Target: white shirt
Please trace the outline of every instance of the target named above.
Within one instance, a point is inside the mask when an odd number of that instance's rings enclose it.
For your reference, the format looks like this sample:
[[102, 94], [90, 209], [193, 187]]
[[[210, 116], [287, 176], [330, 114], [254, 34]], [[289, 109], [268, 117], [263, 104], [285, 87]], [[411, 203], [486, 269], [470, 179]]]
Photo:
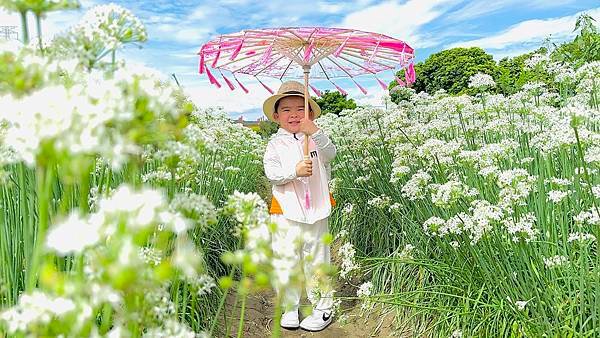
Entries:
[[[279, 203], [282, 209], [284, 217], [291, 220], [304, 223], [312, 224], [329, 216], [331, 212], [331, 206], [328, 183], [331, 176], [331, 169], [330, 162], [335, 158], [336, 148], [327, 135], [320, 129], [309, 137], [309, 157], [312, 161], [313, 171], [312, 175], [308, 177], [296, 177], [296, 164], [303, 159], [304, 133], [293, 134], [279, 127], [278, 132], [272, 137], [267, 146], [263, 161], [266, 176], [273, 185], [273, 195]], [[308, 187], [310, 198], [310, 207], [306, 209], [305, 200], [305, 192]]]

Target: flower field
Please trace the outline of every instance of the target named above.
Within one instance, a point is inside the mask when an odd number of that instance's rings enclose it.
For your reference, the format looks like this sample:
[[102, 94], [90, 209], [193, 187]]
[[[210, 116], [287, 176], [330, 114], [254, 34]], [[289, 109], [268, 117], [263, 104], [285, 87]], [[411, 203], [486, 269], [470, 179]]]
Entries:
[[[264, 176], [262, 160], [267, 140], [252, 130], [234, 123], [220, 109], [198, 109], [177, 85], [156, 71], [117, 60], [114, 53], [124, 45], [147, 40], [146, 28], [130, 11], [114, 4], [94, 7], [73, 27], [50, 42], [34, 41], [18, 50], [0, 53], [0, 337], [205, 337], [243, 334], [247, 295], [302, 281], [299, 276], [285, 274], [275, 267], [283, 260], [272, 253], [270, 238], [275, 229], [268, 217], [269, 184]], [[491, 76], [477, 73], [468, 84], [475, 95], [451, 95], [443, 91], [429, 94], [402, 87], [402, 99], [397, 105], [385, 97], [386, 108], [362, 107], [320, 117], [317, 122], [338, 147], [330, 187], [338, 203], [330, 220], [331, 235], [322, 240], [335, 243], [340, 266], [322, 269], [318, 275], [357, 285], [351, 297], [339, 296], [337, 304], [359, 298], [364, 314], [383, 306], [395, 310], [397, 330], [421, 337], [570, 337], [597, 336], [600, 325], [600, 257], [597, 250], [600, 221], [600, 62], [591, 62], [575, 67], [537, 54], [526, 62], [531, 71], [552, 75], [553, 87], [542, 81], [527, 82], [513, 95], [492, 94], [496, 85]], [[234, 292], [240, 320], [230, 323], [225, 302]], [[275, 299], [274, 320], [281, 316], [281, 299]], [[60, 5], [45, 10], [73, 7], [67, 0]], [[279, 325], [272, 325], [272, 336], [280, 336]]]

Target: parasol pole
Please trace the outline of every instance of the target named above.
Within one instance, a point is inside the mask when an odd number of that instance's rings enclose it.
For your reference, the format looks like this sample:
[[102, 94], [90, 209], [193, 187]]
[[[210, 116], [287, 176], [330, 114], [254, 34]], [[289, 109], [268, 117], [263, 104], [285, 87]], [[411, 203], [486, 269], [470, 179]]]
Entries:
[[[305, 119], [309, 119], [309, 94], [308, 90], [309, 84], [309, 79], [310, 65], [303, 65], [304, 77], [304, 107]], [[309, 144], [308, 135], [305, 134], [304, 157], [305, 161], [309, 159], [308, 152], [309, 148]]]

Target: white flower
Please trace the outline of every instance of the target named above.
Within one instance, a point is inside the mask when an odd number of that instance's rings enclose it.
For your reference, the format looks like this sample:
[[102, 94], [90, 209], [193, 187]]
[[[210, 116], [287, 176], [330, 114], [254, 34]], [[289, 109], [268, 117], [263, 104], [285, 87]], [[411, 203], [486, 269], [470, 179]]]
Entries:
[[449, 338], [462, 338], [463, 334], [461, 330], [457, 329], [455, 330], [454, 330]]
[[544, 63], [549, 61], [550, 60], [548, 55], [543, 54], [535, 53], [529, 59], [525, 60], [525, 64], [526, 68], [531, 69], [535, 68], [538, 64]]
[[433, 216], [429, 218], [429, 219], [425, 221], [423, 225], [423, 229], [426, 233], [431, 235], [435, 235], [439, 234], [440, 229], [444, 227], [446, 222], [444, 219], [434, 216]]
[[546, 86], [543, 82], [528, 82], [523, 85], [522, 90], [528, 92], [533, 95], [541, 95], [541, 94], [544, 90]]
[[413, 257], [412, 253], [415, 248], [412, 244], [406, 244], [402, 251], [399, 253], [395, 254], [396, 257], [403, 260], [408, 259], [413, 259]]
[[518, 310], [523, 311], [528, 303], [530, 301], [515, 301], [515, 305]]
[[523, 215], [519, 221], [515, 222], [511, 219], [504, 220], [503, 222], [509, 234], [513, 236], [512, 239], [514, 242], [518, 242], [522, 238], [525, 242], [529, 242], [535, 239], [539, 231], [534, 226], [537, 220], [533, 213], [528, 213]]
[[153, 248], [149, 247], [142, 247], [139, 252], [141, 259], [147, 263], [148, 264], [152, 265], [157, 266], [161, 263], [162, 259], [162, 252]]
[[161, 327], [151, 328], [146, 331], [143, 336], [145, 338], [196, 338], [197, 334], [190, 328], [185, 324], [178, 321], [174, 319], [168, 319], [163, 322]]
[[370, 282], [366, 282], [360, 285], [357, 291], [357, 297], [359, 297], [363, 298], [371, 296], [373, 290], [373, 286], [372, 282], [368, 281]]
[[338, 253], [342, 260], [341, 266], [340, 277], [345, 279], [351, 272], [359, 268], [356, 262], [355, 256], [356, 252], [353, 245], [349, 242], [347, 242], [341, 246]]
[[471, 189], [460, 181], [451, 180], [441, 185], [437, 184], [429, 185], [432, 192], [432, 202], [436, 205], [442, 207], [450, 207], [456, 203], [460, 199], [469, 195], [470, 195]]
[[190, 278], [194, 278], [197, 274], [197, 270], [200, 266], [202, 262], [202, 257], [196, 248], [193, 242], [189, 240], [182, 236], [177, 237], [177, 241], [174, 254], [172, 260], [173, 265], [182, 271], [186, 277]]
[[574, 218], [575, 222], [579, 224], [600, 225], [600, 217], [596, 211], [595, 208], [592, 208], [587, 211], [581, 211], [578, 215], [574, 216]]
[[584, 157], [585, 162], [590, 163], [600, 163], [600, 146], [593, 146], [585, 150]]
[[383, 196], [377, 196], [367, 201], [367, 205], [377, 208], [382, 209], [388, 206], [389, 206], [391, 201], [389, 196], [381, 195]]
[[546, 258], [543, 258], [544, 264], [545, 264], [547, 268], [552, 268], [564, 265], [568, 263], [568, 258], [564, 256], [558, 255], [550, 257]]
[[482, 73], [477, 73], [469, 78], [468, 88], [476, 88], [495, 87], [495, 83], [493, 79], [490, 75]]
[[548, 192], [548, 200], [552, 201], [554, 203], [558, 203], [563, 200], [563, 199], [569, 195], [569, 192], [563, 191], [559, 191], [553, 190]]
[[415, 200], [424, 198], [427, 191], [425, 189], [431, 179], [431, 177], [427, 172], [420, 170], [418, 172], [412, 175], [412, 176], [402, 188], [402, 195], [413, 201]]
[[498, 184], [501, 189], [499, 196], [501, 200], [501, 206], [510, 206], [515, 203], [523, 203], [524, 199], [528, 196], [532, 189], [535, 182], [535, 176], [530, 176], [525, 169], [518, 168], [502, 171], [498, 176]]
[[194, 283], [198, 288], [197, 294], [200, 296], [203, 296], [208, 294], [211, 293], [212, 289], [216, 287], [215, 281], [214, 280], [211, 276], [205, 274], [198, 276], [194, 281]]
[[72, 213], [65, 221], [56, 225], [50, 229], [46, 239], [46, 246], [61, 256], [65, 256], [71, 254], [80, 254], [85, 248], [96, 245], [100, 240], [100, 224], [89, 222], [84, 218], [80, 217], [79, 213]]
[[22, 294], [19, 298], [18, 304], [0, 313], [0, 320], [5, 322], [8, 326], [8, 333], [13, 334], [20, 332], [27, 332], [27, 328], [39, 325], [47, 325], [52, 319], [61, 317], [72, 311], [76, 310], [76, 305], [72, 300], [62, 297], [55, 297], [39, 291], [34, 291], [30, 294]]
[[596, 237], [592, 234], [586, 233], [577, 232], [573, 233], [570, 233], [568, 238], [568, 242], [573, 242], [577, 241], [577, 242], [594, 241], [596, 240]]

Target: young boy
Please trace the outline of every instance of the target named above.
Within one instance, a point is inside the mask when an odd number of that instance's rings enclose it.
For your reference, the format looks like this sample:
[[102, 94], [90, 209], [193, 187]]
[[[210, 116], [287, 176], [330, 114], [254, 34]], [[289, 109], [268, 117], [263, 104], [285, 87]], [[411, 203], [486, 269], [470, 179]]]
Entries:
[[[273, 250], [277, 257], [274, 263], [276, 271], [287, 278], [302, 260], [307, 294], [314, 306], [312, 314], [299, 322], [298, 310], [301, 292], [297, 287], [290, 286], [280, 291], [286, 310], [282, 317], [281, 326], [287, 329], [301, 328], [310, 331], [321, 331], [332, 322], [333, 293], [322, 290], [318, 291], [314, 284], [316, 267], [330, 263], [330, 247], [322, 242], [322, 236], [328, 232], [328, 217], [335, 202], [330, 196], [328, 185], [330, 178], [330, 163], [336, 155], [336, 148], [325, 133], [311, 121], [320, 115], [320, 108], [316, 102], [309, 98], [310, 110], [310, 119], [304, 119], [304, 85], [295, 81], [287, 81], [281, 85], [277, 94], [270, 97], [263, 103], [263, 111], [270, 120], [278, 123], [280, 128], [268, 143], [263, 162], [266, 175], [273, 186], [273, 197], [270, 210], [272, 221], [277, 224], [277, 230], [273, 237]], [[304, 149], [305, 135], [309, 135], [309, 159], [304, 159]]]

